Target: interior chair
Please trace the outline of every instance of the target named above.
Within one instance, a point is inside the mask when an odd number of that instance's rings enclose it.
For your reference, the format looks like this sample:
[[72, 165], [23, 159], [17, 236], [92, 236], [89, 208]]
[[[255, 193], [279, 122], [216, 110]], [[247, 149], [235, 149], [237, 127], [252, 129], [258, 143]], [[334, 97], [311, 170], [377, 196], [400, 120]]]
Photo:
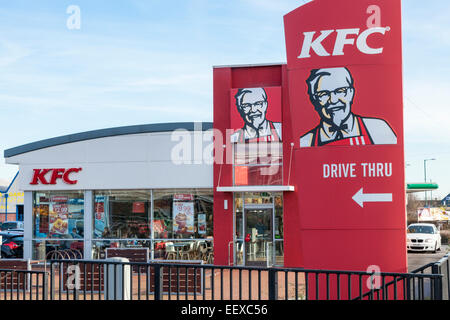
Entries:
[[167, 260], [171, 259], [171, 258], [175, 260], [177, 256], [177, 252], [174, 246], [173, 242], [167, 242], [165, 247], [166, 251], [166, 258]]
[[195, 242], [193, 241], [189, 243], [189, 245], [183, 247], [183, 249], [181, 253], [181, 259], [188, 258], [185, 260], [192, 260], [194, 255], [194, 250]]

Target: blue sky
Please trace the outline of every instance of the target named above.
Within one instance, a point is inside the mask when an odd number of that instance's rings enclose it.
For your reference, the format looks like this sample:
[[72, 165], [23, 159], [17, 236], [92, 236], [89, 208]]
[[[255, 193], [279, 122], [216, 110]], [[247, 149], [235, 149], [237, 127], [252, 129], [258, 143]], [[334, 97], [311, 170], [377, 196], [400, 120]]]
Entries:
[[[217, 65], [278, 62], [286, 62], [283, 23], [283, 15], [305, 2], [301, 0], [118, 0], [110, 1], [0, 0], [0, 120], [0, 142], [1, 156], [5, 149], [48, 138], [102, 128], [149, 123], [185, 121], [212, 121], [212, 66]], [[426, 2], [421, 0], [404, 0], [403, 5], [404, 87], [407, 182], [423, 181], [423, 159], [434, 158], [438, 160], [428, 162], [427, 175], [441, 186], [432, 196], [440, 198], [450, 193], [450, 128], [449, 124], [450, 92], [450, 18], [450, 1], [436, 0]], [[66, 11], [70, 5], [78, 5], [81, 11], [81, 30], [69, 30], [65, 24], [70, 16]], [[0, 180], [12, 180], [18, 168], [6, 164], [0, 158]]]

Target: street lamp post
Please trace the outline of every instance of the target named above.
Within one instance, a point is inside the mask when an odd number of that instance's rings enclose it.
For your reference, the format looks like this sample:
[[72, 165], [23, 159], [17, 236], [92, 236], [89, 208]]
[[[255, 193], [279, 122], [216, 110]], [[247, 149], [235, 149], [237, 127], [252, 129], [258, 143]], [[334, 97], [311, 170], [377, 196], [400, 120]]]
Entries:
[[[424, 159], [424, 177], [425, 183], [427, 183], [426, 168], [426, 162], [429, 161], [437, 160], [434, 158], [430, 158], [432, 159]], [[425, 205], [427, 205], [427, 191], [425, 191]]]

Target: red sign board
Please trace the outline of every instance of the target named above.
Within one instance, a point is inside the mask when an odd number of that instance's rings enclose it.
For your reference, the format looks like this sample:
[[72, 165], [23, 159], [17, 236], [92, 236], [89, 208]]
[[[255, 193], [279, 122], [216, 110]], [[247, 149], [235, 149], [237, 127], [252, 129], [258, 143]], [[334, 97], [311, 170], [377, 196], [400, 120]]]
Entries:
[[190, 194], [174, 194], [173, 200], [174, 199], [176, 201], [193, 201], [194, 199], [194, 195]]
[[132, 212], [135, 213], [145, 213], [145, 202], [133, 202], [133, 207]]
[[406, 248], [403, 116], [401, 33], [401, 11], [400, 0], [315, 0], [287, 14], [284, 19], [287, 51], [287, 73], [289, 100], [289, 108], [284, 108], [283, 136], [294, 143], [294, 153], [292, 163], [292, 181], [298, 185], [298, 194], [286, 195], [285, 200], [285, 212], [291, 212], [285, 218], [286, 250], [300, 252], [297, 263], [305, 267], [352, 270], [367, 270], [368, 266], [378, 265], [381, 271], [407, 272]]

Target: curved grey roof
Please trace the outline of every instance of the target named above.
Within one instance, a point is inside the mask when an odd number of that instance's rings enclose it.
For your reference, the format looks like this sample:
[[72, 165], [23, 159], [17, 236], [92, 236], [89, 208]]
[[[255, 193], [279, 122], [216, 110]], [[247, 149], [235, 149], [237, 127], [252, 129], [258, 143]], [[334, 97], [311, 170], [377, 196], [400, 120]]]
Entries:
[[210, 122], [197, 123], [193, 122], [183, 122], [181, 123], [163, 123], [139, 125], [119, 127], [103, 129], [74, 134], [52, 138], [31, 143], [5, 150], [4, 153], [4, 157], [7, 158], [21, 154], [41, 149], [55, 146], [70, 143], [100, 138], [132, 134], [164, 132], [168, 132], [180, 129], [191, 131], [195, 131], [195, 125], [201, 125], [202, 131], [210, 130], [214, 125]]

